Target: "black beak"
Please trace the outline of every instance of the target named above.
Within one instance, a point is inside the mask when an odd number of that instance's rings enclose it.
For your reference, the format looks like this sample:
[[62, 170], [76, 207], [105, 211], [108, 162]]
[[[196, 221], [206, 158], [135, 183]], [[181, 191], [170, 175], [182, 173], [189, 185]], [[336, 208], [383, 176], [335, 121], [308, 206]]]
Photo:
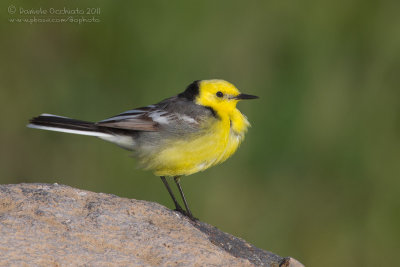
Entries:
[[240, 100], [253, 99], [257, 99], [260, 97], [256, 96], [247, 94], [240, 94], [234, 97], [234, 99]]

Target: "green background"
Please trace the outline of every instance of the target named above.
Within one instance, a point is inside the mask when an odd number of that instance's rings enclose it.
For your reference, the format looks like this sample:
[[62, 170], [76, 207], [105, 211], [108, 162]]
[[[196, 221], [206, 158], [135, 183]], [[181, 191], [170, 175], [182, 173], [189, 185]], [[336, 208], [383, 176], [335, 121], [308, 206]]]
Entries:
[[[194, 214], [202, 220], [279, 255], [295, 257], [307, 266], [386, 266], [395, 262], [400, 244], [400, 30], [400, 1], [237, 1], [104, 1], [91, 2], [73, 1], [2, 1], [0, 8], [0, 183], [40, 182], [65, 184], [93, 191], [110, 193], [123, 197], [155, 201], [172, 208], [171, 201], [159, 178], [138, 169], [129, 152], [95, 138], [29, 129], [25, 127], [29, 118], [44, 112], [93, 121], [101, 120], [128, 109], [154, 103], [180, 92], [193, 80], [219, 78], [232, 82], [244, 93], [259, 95], [261, 99], [238, 104], [253, 125], [235, 156], [223, 164], [183, 179], [182, 183]], [[99, 23], [12, 23], [8, 19], [34, 16], [7, 13], [10, 5], [25, 9], [76, 8], [100, 7]], [[56, 15], [43, 17], [68, 17]]]

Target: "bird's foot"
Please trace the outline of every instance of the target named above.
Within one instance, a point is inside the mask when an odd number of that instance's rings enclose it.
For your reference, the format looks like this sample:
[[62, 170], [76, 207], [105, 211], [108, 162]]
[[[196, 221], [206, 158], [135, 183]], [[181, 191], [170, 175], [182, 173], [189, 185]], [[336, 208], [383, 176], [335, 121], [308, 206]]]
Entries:
[[195, 217], [191, 214], [193, 213], [189, 213], [180, 207], [176, 207], [174, 210], [189, 218], [189, 219], [193, 221], [197, 221], [199, 219]]

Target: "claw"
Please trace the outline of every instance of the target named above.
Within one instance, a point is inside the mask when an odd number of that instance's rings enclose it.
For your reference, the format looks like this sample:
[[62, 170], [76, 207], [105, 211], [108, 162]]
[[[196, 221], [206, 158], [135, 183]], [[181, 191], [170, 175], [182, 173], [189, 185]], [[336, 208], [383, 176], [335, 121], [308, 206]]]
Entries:
[[191, 220], [193, 221], [197, 221], [199, 219], [195, 217], [190, 213], [189, 213], [181, 208], [179, 207], [180, 208], [175, 208], [174, 211], [176, 211], [180, 213], [186, 217], [187, 217]]

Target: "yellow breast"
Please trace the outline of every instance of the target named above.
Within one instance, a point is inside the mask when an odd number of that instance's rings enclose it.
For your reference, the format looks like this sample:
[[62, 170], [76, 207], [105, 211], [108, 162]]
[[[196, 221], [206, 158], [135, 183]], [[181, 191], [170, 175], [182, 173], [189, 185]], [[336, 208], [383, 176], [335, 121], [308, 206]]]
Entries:
[[171, 140], [164, 144], [161, 150], [150, 158], [146, 159], [145, 165], [147, 169], [153, 169], [156, 176], [170, 176], [189, 175], [206, 169], [216, 164], [221, 163], [227, 159], [235, 152], [242, 141], [245, 133], [249, 124], [245, 116], [238, 111], [228, 116], [224, 116], [218, 119], [214, 119], [204, 126], [203, 130], [196, 134], [192, 134], [186, 138]]

